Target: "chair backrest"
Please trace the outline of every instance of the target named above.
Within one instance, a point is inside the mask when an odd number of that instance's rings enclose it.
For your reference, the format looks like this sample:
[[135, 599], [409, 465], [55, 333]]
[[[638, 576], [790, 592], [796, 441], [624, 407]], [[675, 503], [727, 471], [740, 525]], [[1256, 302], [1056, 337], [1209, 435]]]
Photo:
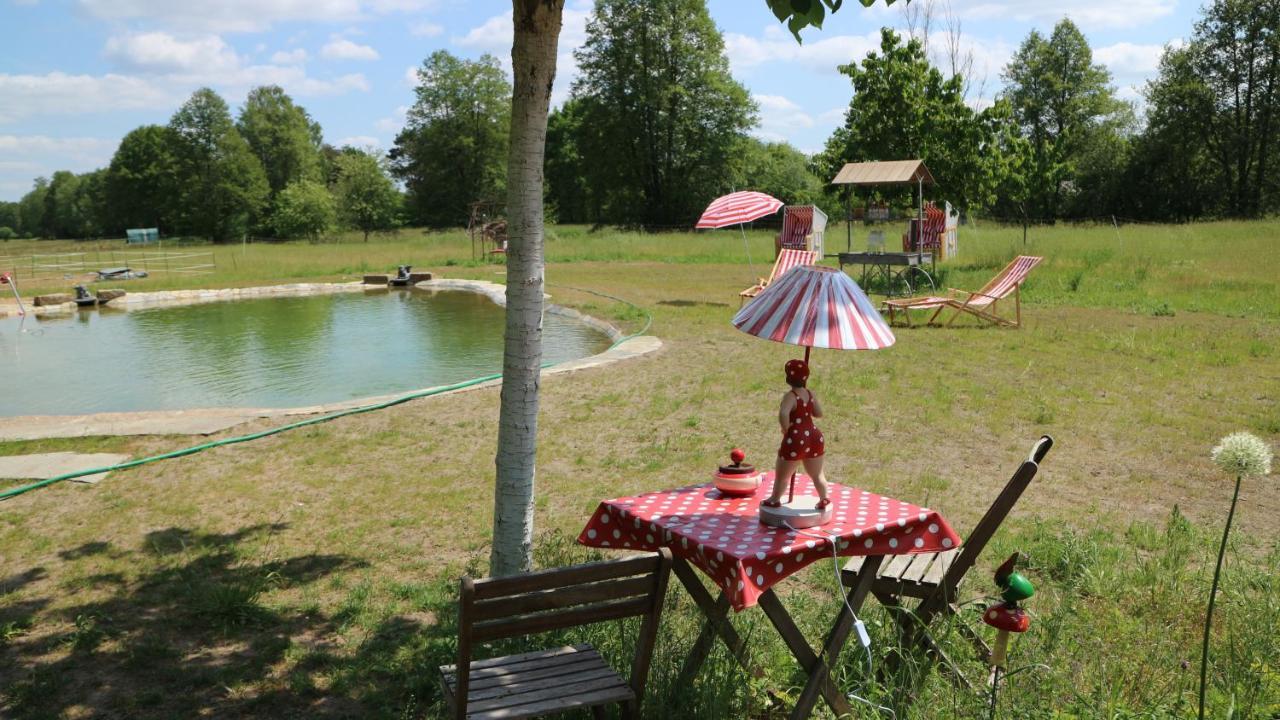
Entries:
[[460, 582], [459, 629], [458, 657], [456, 671], [456, 706], [460, 717], [465, 717], [473, 644], [637, 616], [645, 616], [632, 669], [632, 685], [639, 697], [648, 668], [672, 562], [671, 552], [663, 547], [657, 553], [617, 560], [542, 571], [508, 577], [474, 580], [465, 576]]
[[788, 249], [781, 249], [769, 281], [771, 283], [778, 280], [788, 271], [798, 266], [815, 264], [818, 260], [818, 255], [815, 251]]
[[972, 568], [985, 546], [996, 532], [1038, 471], [1040, 464], [1054, 443], [1050, 436], [1044, 435], [1036, 442], [1026, 460], [1020, 465], [999, 495], [964, 542], [960, 552], [949, 567], [933, 596], [920, 607], [920, 615], [939, 610], [942, 604], [955, 597], [958, 586], [968, 570]]
[[1044, 258], [1036, 256], [1018, 256], [980, 290], [978, 295], [971, 299], [970, 305], [985, 305], [1008, 296], [1016, 290], [1025, 279], [1031, 270], [1041, 262]]

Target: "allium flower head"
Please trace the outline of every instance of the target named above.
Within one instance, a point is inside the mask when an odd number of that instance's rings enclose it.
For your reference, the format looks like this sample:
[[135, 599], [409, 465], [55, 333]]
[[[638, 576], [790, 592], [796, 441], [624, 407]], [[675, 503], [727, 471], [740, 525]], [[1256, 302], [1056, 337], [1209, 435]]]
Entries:
[[1224, 471], [1234, 476], [1262, 476], [1270, 473], [1273, 453], [1269, 445], [1261, 439], [1247, 432], [1237, 432], [1224, 437], [1213, 450], [1211, 457]]

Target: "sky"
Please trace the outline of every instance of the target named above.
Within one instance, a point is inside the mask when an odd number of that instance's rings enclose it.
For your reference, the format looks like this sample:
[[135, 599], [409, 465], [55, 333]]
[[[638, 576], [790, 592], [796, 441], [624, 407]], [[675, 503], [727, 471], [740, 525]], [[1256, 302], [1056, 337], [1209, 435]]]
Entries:
[[[329, 143], [389, 148], [413, 99], [414, 69], [439, 48], [468, 58], [491, 52], [508, 68], [511, 39], [510, 2], [493, 0], [0, 0], [0, 26], [7, 43], [0, 55], [0, 200], [15, 200], [30, 189], [33, 178], [61, 169], [83, 172], [107, 165], [122, 136], [139, 124], [163, 124], [196, 88], [211, 86], [237, 111], [251, 87], [278, 83], [320, 122]], [[902, 2], [865, 9], [851, 0], [799, 46], [760, 0], [709, 0], [709, 11], [723, 34], [732, 72], [758, 102], [760, 125], [753, 131], [760, 139], [786, 141], [806, 152], [816, 152], [841, 121], [851, 95], [849, 81], [835, 67], [860, 58], [878, 45], [879, 27], [907, 28]], [[1200, 5], [1182, 0], [935, 0], [935, 24], [929, 47], [937, 62], [944, 63], [947, 12], [960, 26], [962, 48], [973, 57], [971, 104], [980, 107], [1000, 91], [1000, 70], [1031, 29], [1047, 34], [1065, 14], [1078, 23], [1094, 50], [1094, 59], [1110, 68], [1121, 97], [1141, 102], [1141, 87], [1155, 72], [1163, 46], [1189, 37]], [[577, 73], [572, 51], [583, 43], [591, 1], [567, 0], [553, 102], [563, 102]]]

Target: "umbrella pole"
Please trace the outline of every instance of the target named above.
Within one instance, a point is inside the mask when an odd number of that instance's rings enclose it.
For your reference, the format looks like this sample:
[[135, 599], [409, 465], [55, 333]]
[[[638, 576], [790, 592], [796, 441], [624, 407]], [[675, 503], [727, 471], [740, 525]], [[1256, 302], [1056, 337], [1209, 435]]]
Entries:
[[745, 228], [743, 223], [739, 223], [740, 231], [741, 231], [744, 244], [744, 250], [746, 251], [749, 267], [754, 274], [754, 267], [750, 255], [749, 246], [745, 232]]

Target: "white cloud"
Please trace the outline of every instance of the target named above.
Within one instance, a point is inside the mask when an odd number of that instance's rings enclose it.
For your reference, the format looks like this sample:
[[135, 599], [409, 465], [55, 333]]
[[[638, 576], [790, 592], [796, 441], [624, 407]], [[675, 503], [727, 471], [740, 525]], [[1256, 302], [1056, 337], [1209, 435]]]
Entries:
[[410, 33], [415, 36], [424, 37], [436, 37], [444, 33], [444, 27], [440, 24], [429, 22], [419, 22], [410, 26]]
[[806, 128], [813, 127], [814, 119], [797, 104], [784, 96], [761, 94], [754, 94], [753, 97], [760, 109], [762, 127], [766, 128], [772, 125], [783, 126], [794, 126]]
[[322, 22], [337, 23], [358, 21], [376, 15], [422, 11], [434, 6], [433, 0], [266, 0], [80, 0], [79, 5], [93, 16], [110, 21], [145, 21], [162, 27], [210, 32], [251, 32], [264, 30], [279, 22]]
[[58, 170], [68, 170], [79, 173], [106, 166], [109, 162], [118, 144], [116, 140], [88, 137], [56, 137], [45, 135], [0, 135], [0, 156], [5, 158], [0, 164], [0, 199], [17, 199], [30, 190], [34, 178], [40, 176], [48, 177]]
[[375, 128], [383, 132], [391, 134], [397, 134], [404, 127], [409, 106], [401, 105], [396, 108], [391, 116], [378, 119], [375, 123]]
[[879, 47], [880, 35], [878, 30], [864, 35], [841, 35], [809, 38], [804, 44], [798, 44], [790, 34], [779, 26], [766, 26], [763, 36], [758, 37], [735, 33], [725, 33], [725, 51], [735, 74], [748, 74], [753, 67], [768, 64], [794, 63], [810, 70], [832, 73], [837, 73], [837, 66], [860, 60], [870, 51]]
[[508, 12], [490, 17], [482, 24], [473, 28], [464, 35], [452, 38], [453, 43], [460, 47], [487, 52], [498, 53], [505, 49], [509, 50], [513, 40], [513, 26], [511, 12]]
[[128, 68], [148, 72], [189, 72], [193, 71], [212, 72], [233, 69], [239, 66], [240, 60], [232, 48], [216, 35], [204, 35], [182, 40], [166, 32], [148, 32], [108, 38], [104, 53], [107, 58]]
[[407, 67], [403, 75], [405, 83], [411, 87], [416, 87], [419, 83], [419, 66], [414, 65]]
[[307, 50], [300, 48], [288, 51], [277, 51], [271, 57], [271, 63], [279, 65], [295, 65], [304, 63], [308, 58]]
[[[288, 92], [302, 96], [336, 95], [352, 91], [367, 91], [370, 85], [364, 75], [356, 73], [324, 78], [310, 77], [302, 65], [307, 57], [306, 50], [277, 51], [269, 64], [250, 64], [247, 58], [239, 55], [217, 35], [179, 36], [163, 32], [149, 32], [111, 37], [105, 48], [106, 58], [146, 78], [119, 76], [121, 82], [147, 83], [169, 98], [168, 105], [177, 102], [195, 87], [209, 85], [229, 94], [242, 94], [255, 85], [280, 85]], [[106, 103], [103, 107], [116, 108], [116, 104]]]
[[369, 46], [358, 44], [344, 38], [335, 38], [321, 48], [321, 55], [330, 59], [357, 60], [376, 60], [380, 57], [375, 49]]
[[1083, 29], [1092, 30], [1129, 28], [1140, 27], [1173, 13], [1177, 4], [1177, 0], [1074, 0], [1070, 3], [1064, 3], [1057, 0], [986, 0], [970, 4], [958, 3], [958, 14], [965, 17], [1003, 21], [1035, 22], [1050, 24], [1055, 23], [1065, 15], [1069, 17]]
[[148, 79], [115, 74], [95, 76], [53, 72], [40, 75], [24, 74], [20, 75], [0, 74], [0, 97], [5, 99], [0, 105], [0, 123], [13, 121], [23, 117], [43, 115], [67, 115], [87, 113], [101, 113], [105, 110], [119, 110], [162, 107], [167, 109], [173, 100], [173, 95], [165, 89]]
[[1115, 76], [1153, 73], [1158, 69], [1160, 59], [1164, 51], [1164, 45], [1143, 45], [1126, 42], [1122, 42], [1099, 48], [1093, 51], [1094, 61], [1106, 64]]
[[817, 115], [815, 119], [818, 124], [833, 126], [843, 123], [847, 111], [847, 107], [836, 107], [822, 112]]
[[334, 141], [333, 145], [340, 148], [347, 146], [358, 148], [376, 147], [380, 147], [380, 141], [376, 137], [360, 135], [362, 136], [350, 136]]

